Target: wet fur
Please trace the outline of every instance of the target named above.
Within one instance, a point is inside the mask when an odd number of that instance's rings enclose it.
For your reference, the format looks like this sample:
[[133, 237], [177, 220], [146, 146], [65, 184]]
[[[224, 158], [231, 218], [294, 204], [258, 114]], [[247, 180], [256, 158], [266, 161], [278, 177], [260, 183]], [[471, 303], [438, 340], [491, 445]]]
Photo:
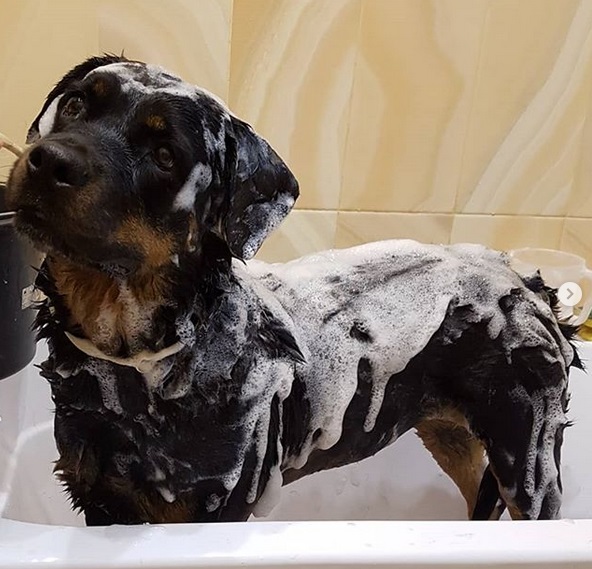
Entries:
[[[19, 228], [49, 253], [36, 282], [48, 299], [38, 307], [39, 338], [48, 339], [51, 357], [40, 368], [50, 383], [55, 407], [55, 435], [59, 456], [55, 471], [89, 525], [246, 520], [279, 467], [285, 484], [318, 471], [341, 466], [373, 455], [409, 429], [416, 428], [425, 445], [463, 494], [469, 515], [479, 520], [498, 516], [506, 504], [515, 518], [542, 518], [558, 516], [557, 488], [538, 506], [523, 485], [524, 462], [534, 422], [527, 405], [517, 404], [509, 394], [516, 389], [567, 410], [567, 378], [564, 366], [581, 365], [578, 358], [551, 366], [542, 349], [525, 346], [513, 350], [510, 362], [502, 338], [493, 338], [472, 308], [451, 301], [443, 321], [422, 350], [412, 357], [403, 370], [390, 376], [374, 427], [367, 432], [363, 427], [372, 401], [373, 363], [367, 355], [359, 358], [355, 372], [357, 385], [343, 419], [339, 440], [327, 449], [314, 448], [303, 466], [294, 465], [307, 439], [321, 440], [322, 430], [311, 431], [312, 417], [306, 349], [298, 337], [298, 326], [278, 303], [286, 287], [281, 279], [249, 277], [236, 269], [236, 259], [251, 258], [265, 236], [289, 210], [285, 200], [297, 197], [297, 185], [286, 166], [244, 123], [226, 114], [208, 97], [198, 95], [192, 101], [163, 97], [160, 113], [153, 109], [138, 123], [158, 136], [170, 126], [181, 139], [188, 127], [197, 133], [190, 154], [211, 167], [212, 182], [196, 194], [192, 210], [178, 211], [176, 198], [195, 165], [187, 161], [181, 175], [156, 183], [159, 173], [134, 177], [149, 180], [139, 189], [126, 177], [140, 162], [125, 162], [135, 147], [123, 151], [121, 133], [113, 138], [114, 151], [101, 149], [96, 133], [112, 130], [98, 121], [91, 133], [77, 126], [59, 126], [59, 132], [83, 133], [89, 148], [106, 157], [99, 178], [64, 203], [65, 221], [49, 229], [25, 216], [41, 189], [26, 184], [29, 149], [10, 174], [9, 197], [23, 211]], [[171, 358], [156, 387], [134, 369], [88, 358], [65, 337], [65, 331], [94, 340], [104, 352], [124, 357], [143, 349], [156, 351], [175, 342], [184, 334], [190, 346]], [[39, 146], [51, 140], [70, 145], [61, 133], [39, 136], [39, 121], [54, 99], [93, 70], [123, 59], [112, 56], [91, 59], [66, 75], [53, 90], [28, 135]], [[508, 316], [535, 294], [554, 307], [557, 295], [535, 276], [498, 300]], [[319, 336], [341, 316], [358, 293], [353, 285], [331, 276], [331, 294], [344, 300], [336, 310], [323, 314]], [[142, 307], [152, 306], [148, 327], [141, 329], [130, 327], [123, 284]], [[375, 343], [374, 331], [355, 318], [343, 329], [344, 339], [355, 341], [362, 351]], [[574, 329], [540, 315], [555, 346], [573, 337]], [[111, 215], [92, 222], [88, 240], [77, 238], [75, 214], [83, 225], [98, 207], [106, 207]], [[118, 88], [108, 74], [91, 84], [92, 96], [105, 99]], [[179, 85], [163, 71], [154, 79], [147, 68], [136, 67], [133, 81]], [[102, 310], [112, 315], [111, 332], [103, 343], [96, 327]], [[118, 124], [128, 111], [117, 97], [105, 123]], [[206, 141], [226, 127], [223, 149], [213, 154]], [[245, 385], [264, 368], [262, 392], [245, 391]], [[165, 120], [166, 105], [183, 107], [183, 121]], [[381, 273], [368, 275], [367, 285], [378, 290], [386, 284]], [[554, 460], [558, 469], [563, 425], [556, 432]], [[273, 383], [274, 374], [289, 376], [289, 390], [280, 379]], [[229, 471], [238, 473], [232, 485], [224, 482]], [[551, 400], [556, 388], [561, 390], [561, 403]], [[401, 277], [391, 267], [389, 279]], [[160, 191], [165, 186], [178, 193]]]

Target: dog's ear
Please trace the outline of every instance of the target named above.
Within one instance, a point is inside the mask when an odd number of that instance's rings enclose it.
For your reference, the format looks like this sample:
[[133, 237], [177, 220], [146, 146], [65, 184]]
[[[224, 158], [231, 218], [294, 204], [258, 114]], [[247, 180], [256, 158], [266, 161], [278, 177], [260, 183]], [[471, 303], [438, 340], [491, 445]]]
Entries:
[[231, 115], [226, 140], [226, 162], [229, 172], [229, 202], [225, 217], [222, 222], [222, 228], [227, 243], [233, 256], [245, 260], [254, 256], [267, 236], [277, 227], [290, 211], [299, 193], [297, 180], [283, 161], [264, 139], [257, 135], [250, 126]]
[[46, 121], [51, 121], [52, 123], [49, 127], [53, 126], [53, 119], [59, 98], [74, 82], [82, 80], [89, 72], [99, 67], [113, 63], [127, 61], [126, 57], [107, 54], [90, 58], [73, 68], [61, 79], [49, 93], [43, 106], [40, 112], [31, 125], [27, 134], [27, 143], [34, 143], [40, 136], [40, 124], [47, 112]]

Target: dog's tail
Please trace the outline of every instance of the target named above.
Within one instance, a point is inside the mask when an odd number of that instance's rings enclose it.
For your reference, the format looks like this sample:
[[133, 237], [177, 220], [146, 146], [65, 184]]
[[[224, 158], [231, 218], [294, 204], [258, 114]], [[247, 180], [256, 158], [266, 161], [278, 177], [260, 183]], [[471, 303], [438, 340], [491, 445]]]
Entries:
[[583, 370], [583, 364], [578, 352], [577, 348], [574, 343], [580, 331], [581, 326], [575, 326], [561, 320], [559, 313], [559, 302], [557, 289], [546, 285], [539, 271], [530, 277], [522, 277], [523, 282], [527, 288], [541, 297], [551, 308], [555, 315], [558, 327], [563, 337], [569, 342], [573, 349], [573, 360], [568, 363], [568, 367], [575, 367]]

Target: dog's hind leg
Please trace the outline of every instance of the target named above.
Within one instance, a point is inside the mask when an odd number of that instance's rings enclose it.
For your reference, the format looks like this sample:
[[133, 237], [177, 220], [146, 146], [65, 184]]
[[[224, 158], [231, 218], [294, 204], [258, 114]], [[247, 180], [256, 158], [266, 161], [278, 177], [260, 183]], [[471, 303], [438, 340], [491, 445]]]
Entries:
[[422, 440], [424, 445], [444, 472], [449, 476], [459, 489], [466, 502], [469, 518], [473, 513], [477, 500], [483, 474], [486, 464], [484, 447], [477, 437], [453, 415], [461, 415], [456, 413], [447, 418], [424, 418], [416, 426], [417, 434]]
[[560, 386], [543, 387], [529, 393], [523, 385], [518, 385], [510, 392], [504, 404], [475, 418], [475, 423], [486, 445], [492, 471], [498, 483], [500, 494], [507, 506], [513, 519], [554, 519], [560, 516], [561, 497], [560, 454], [564, 429], [567, 423], [565, 418], [566, 398], [565, 389]]
[[489, 463], [483, 474], [477, 497], [476, 503], [471, 515], [471, 520], [498, 520], [506, 509], [506, 505], [501, 497], [497, 480], [494, 475], [491, 469]]

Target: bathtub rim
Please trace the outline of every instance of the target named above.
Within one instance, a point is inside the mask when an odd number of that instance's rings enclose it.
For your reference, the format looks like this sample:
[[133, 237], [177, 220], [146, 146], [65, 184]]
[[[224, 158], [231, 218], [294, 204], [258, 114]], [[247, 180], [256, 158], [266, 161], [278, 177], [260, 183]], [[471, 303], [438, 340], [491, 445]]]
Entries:
[[364, 567], [435, 567], [444, 568], [477, 566], [506, 567], [511, 563], [550, 569], [569, 567], [592, 567], [592, 520], [470, 522], [466, 521], [387, 521], [275, 522], [125, 526], [82, 528], [33, 524], [0, 519], [0, 569], [31, 569], [45, 563], [55, 569], [77, 568], [82, 569], [171, 569], [211, 567], [223, 568], [240, 567], [245, 568], [286, 566], [296, 568], [325, 566]]

